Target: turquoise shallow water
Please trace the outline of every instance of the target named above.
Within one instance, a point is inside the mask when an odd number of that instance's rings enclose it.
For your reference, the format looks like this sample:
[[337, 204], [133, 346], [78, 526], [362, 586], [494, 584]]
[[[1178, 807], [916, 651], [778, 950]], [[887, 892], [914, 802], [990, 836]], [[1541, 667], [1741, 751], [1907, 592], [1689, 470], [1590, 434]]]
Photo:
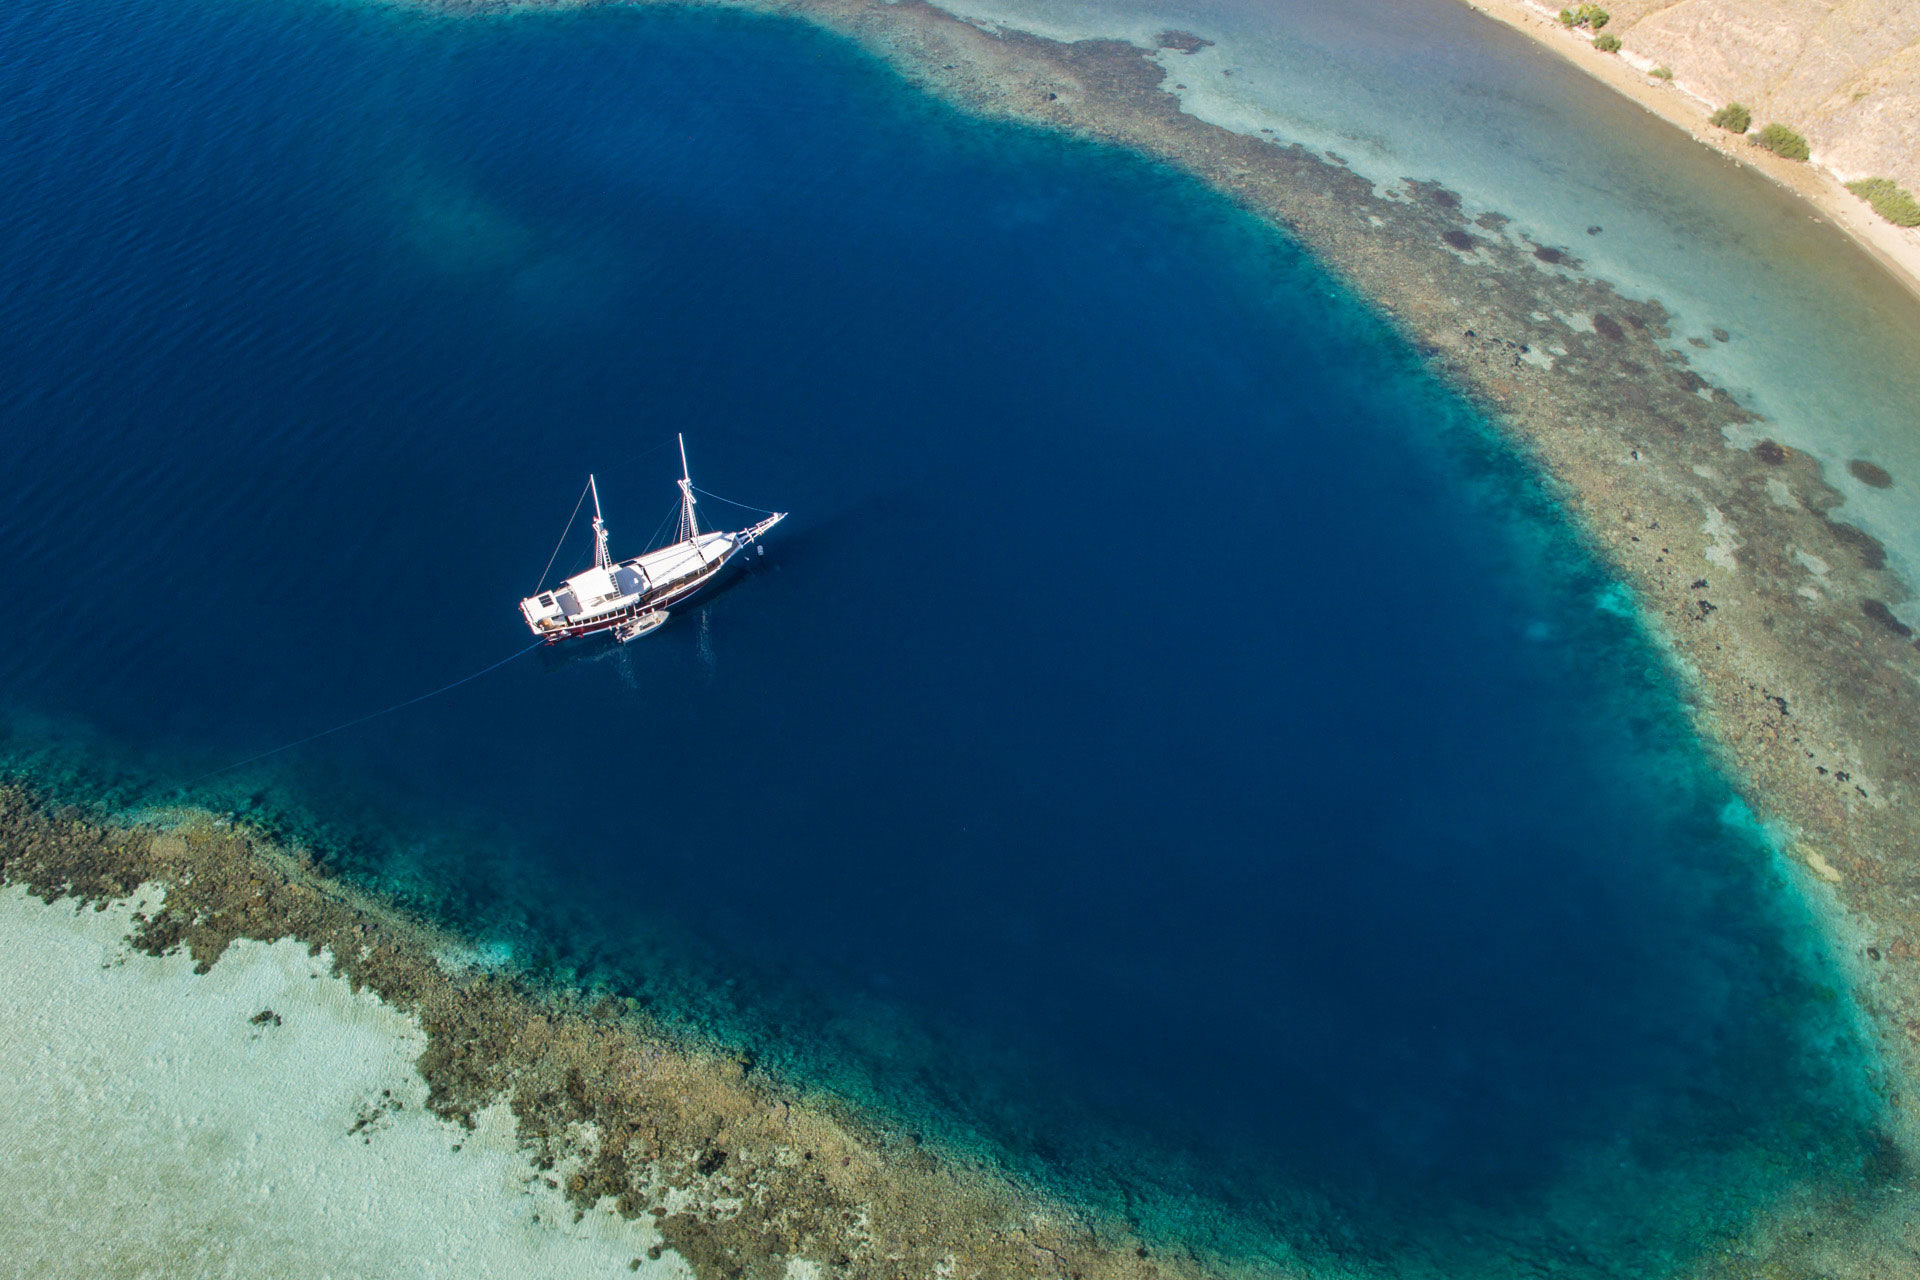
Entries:
[[[13, 759], [136, 810], [196, 798], [317, 841], [333, 866], [470, 928], [541, 974], [618, 985], [693, 1032], [747, 1045], [763, 1064], [1130, 1218], [1156, 1240], [1365, 1265], [1409, 1254], [1459, 1276], [1544, 1258], [1595, 1275], [1660, 1273], [1804, 1182], [1851, 1186], [1876, 1148], [1871, 1091], [1833, 982], [1763, 840], [1689, 737], [1658, 655], [1528, 476], [1368, 310], [1294, 247], [1183, 180], [1125, 155], [956, 117], [844, 45], [800, 25], [690, 10], [453, 22], [344, 6], [129, 1], [89, 10], [25, 2], [2, 18], [0, 196], [7, 433], [0, 538], [11, 594], [54, 621], [0, 638]], [[435, 701], [211, 780], [199, 774], [486, 666], [527, 641], [515, 612], [590, 468], [624, 555], [672, 508], [674, 430], [715, 493], [793, 511], [764, 558], [643, 645], [538, 654]]]
[[[1732, 441], [1741, 448], [1767, 436], [1812, 454], [1844, 498], [1846, 518], [1878, 536], [1909, 583], [1920, 580], [1920, 300], [1802, 200], [1759, 173], [1711, 151], [1551, 51], [1455, 0], [943, 0], [953, 12], [1070, 39], [1118, 36], [1150, 49], [1170, 26], [1216, 42], [1194, 54], [1155, 53], [1187, 111], [1224, 127], [1334, 153], [1385, 191], [1408, 179], [1439, 182], [1460, 194], [1469, 216], [1490, 210], [1513, 220], [1504, 234], [1562, 248], [1631, 298], [1657, 298], [1674, 316], [1670, 347], [1764, 420]], [[1846, 468], [1853, 459], [1870, 460], [1896, 478], [1890, 489], [1864, 484]], [[1899, 606], [1909, 623], [1920, 624], [1918, 600]]]

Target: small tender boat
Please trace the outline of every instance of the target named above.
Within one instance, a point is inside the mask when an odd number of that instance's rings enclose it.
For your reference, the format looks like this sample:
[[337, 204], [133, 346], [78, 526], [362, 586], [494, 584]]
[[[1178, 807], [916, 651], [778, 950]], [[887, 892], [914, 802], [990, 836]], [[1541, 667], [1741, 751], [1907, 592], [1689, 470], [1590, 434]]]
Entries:
[[588, 477], [594, 504], [595, 565], [547, 590], [521, 600], [520, 609], [532, 633], [551, 642], [611, 630], [623, 642], [645, 635], [667, 622], [667, 607], [691, 596], [714, 579], [730, 559], [785, 518], [786, 513], [772, 512], [751, 527], [731, 532], [703, 532], [698, 528], [694, 495], [682, 436], [679, 448], [683, 466], [678, 532], [675, 542], [630, 559], [614, 562], [608, 548], [609, 533], [601, 513], [595, 477]]
[[612, 627], [615, 638], [622, 643], [629, 642], [651, 633], [664, 625], [670, 615], [666, 609], [650, 609]]

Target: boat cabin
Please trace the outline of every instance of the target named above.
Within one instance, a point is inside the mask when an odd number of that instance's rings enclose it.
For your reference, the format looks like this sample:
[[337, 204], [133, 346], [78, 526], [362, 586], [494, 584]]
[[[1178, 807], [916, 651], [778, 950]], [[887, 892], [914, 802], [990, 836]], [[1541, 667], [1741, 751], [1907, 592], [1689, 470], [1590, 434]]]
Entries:
[[736, 536], [726, 532], [708, 532], [635, 558], [604, 567], [596, 565], [569, 578], [551, 590], [522, 600], [522, 612], [535, 632], [545, 632], [592, 621], [597, 617], [626, 610], [654, 595], [718, 567], [736, 550]]

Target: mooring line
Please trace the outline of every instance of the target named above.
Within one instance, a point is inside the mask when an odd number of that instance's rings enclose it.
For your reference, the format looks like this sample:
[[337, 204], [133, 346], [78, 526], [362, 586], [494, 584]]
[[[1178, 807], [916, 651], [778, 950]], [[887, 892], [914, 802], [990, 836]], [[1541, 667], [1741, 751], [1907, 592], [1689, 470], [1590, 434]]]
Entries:
[[542, 640], [467, 676], [436, 689], [355, 719], [207, 772], [190, 779], [183, 785], [192, 786], [199, 782], [368, 722], [448, 692], [490, 673], [542, 647], [547, 641]]

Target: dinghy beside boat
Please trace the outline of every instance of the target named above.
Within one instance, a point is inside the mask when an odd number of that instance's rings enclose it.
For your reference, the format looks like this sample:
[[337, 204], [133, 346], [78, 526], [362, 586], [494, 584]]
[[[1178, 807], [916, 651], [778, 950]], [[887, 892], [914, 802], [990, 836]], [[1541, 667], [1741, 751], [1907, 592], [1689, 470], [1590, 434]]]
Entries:
[[608, 549], [609, 535], [600, 507], [595, 476], [588, 477], [594, 505], [595, 566], [569, 577], [550, 591], [541, 591], [520, 601], [520, 610], [532, 633], [550, 643], [610, 630], [623, 642], [651, 633], [667, 621], [669, 606], [689, 597], [714, 580], [730, 559], [785, 518], [787, 513], [775, 512], [748, 528], [730, 532], [699, 530], [683, 435], [679, 443], [683, 467], [679, 524], [675, 542], [630, 559], [614, 562]]
[[623, 622], [616, 624], [612, 629], [615, 638], [622, 643], [626, 643], [651, 633], [664, 624], [670, 616], [669, 611], [662, 609], [650, 609]]

